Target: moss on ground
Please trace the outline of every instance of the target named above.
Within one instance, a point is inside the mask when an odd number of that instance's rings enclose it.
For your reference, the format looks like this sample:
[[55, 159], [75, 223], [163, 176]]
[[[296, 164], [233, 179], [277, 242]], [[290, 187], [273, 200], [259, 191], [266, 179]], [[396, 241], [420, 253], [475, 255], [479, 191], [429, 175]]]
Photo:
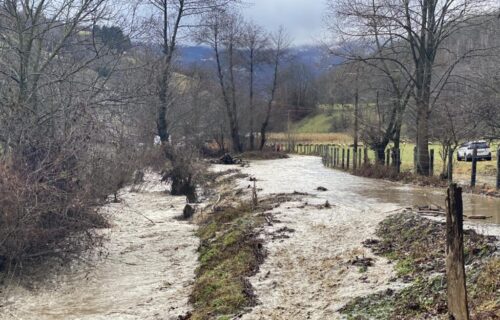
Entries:
[[191, 319], [195, 320], [218, 319], [228, 319], [233, 315], [255, 304], [255, 298], [247, 278], [257, 272], [264, 256], [262, 244], [257, 238], [254, 230], [263, 223], [263, 219], [254, 215], [251, 206], [242, 204], [237, 207], [231, 207], [223, 208], [212, 214], [208, 218], [201, 226], [198, 232], [201, 243], [199, 250], [199, 257], [200, 265], [197, 270], [197, 276], [191, 298], [194, 308]]
[[[426, 319], [430, 318], [447, 319], [445, 264], [445, 225], [411, 214], [398, 214], [388, 218], [379, 225], [376, 235], [381, 239], [365, 241], [365, 245], [371, 248], [376, 254], [384, 256], [393, 262], [397, 276], [400, 281], [409, 283], [408, 287], [396, 292], [390, 290], [355, 299], [345, 306], [341, 311], [349, 319]], [[496, 238], [482, 236], [471, 230], [465, 232], [464, 238], [469, 306], [473, 319], [497, 319], [500, 314], [500, 259], [497, 254]]]

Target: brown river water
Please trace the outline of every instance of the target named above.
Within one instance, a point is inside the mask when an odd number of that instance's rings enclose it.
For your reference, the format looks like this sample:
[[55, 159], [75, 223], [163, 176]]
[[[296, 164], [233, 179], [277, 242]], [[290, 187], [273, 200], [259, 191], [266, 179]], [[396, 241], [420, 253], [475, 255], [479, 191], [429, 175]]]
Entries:
[[[394, 182], [358, 177], [344, 172], [323, 167], [320, 159], [316, 157], [300, 156], [293, 156], [289, 159], [277, 161], [260, 161], [254, 163], [244, 172], [257, 175], [265, 175], [266, 179], [260, 182], [259, 186], [263, 187], [265, 193], [288, 192], [301, 192], [314, 193], [318, 186], [326, 187], [328, 191], [316, 194], [321, 199], [325, 199], [334, 204], [344, 204], [365, 209], [371, 205], [405, 207], [436, 205], [445, 208], [446, 190], [433, 188], [413, 186]], [[493, 198], [480, 195], [464, 194], [463, 198], [464, 204], [464, 216], [486, 216], [492, 218], [485, 220], [475, 220], [469, 222], [475, 224], [493, 224], [500, 225], [500, 198]]]

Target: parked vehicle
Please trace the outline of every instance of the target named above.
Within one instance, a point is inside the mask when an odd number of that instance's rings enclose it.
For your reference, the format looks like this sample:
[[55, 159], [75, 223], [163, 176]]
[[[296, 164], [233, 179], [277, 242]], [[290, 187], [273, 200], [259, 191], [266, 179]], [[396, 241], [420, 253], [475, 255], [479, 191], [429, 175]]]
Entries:
[[492, 154], [488, 144], [486, 141], [470, 141], [472, 142], [467, 142], [461, 145], [459, 149], [458, 148], [457, 159], [459, 161], [472, 161], [474, 150], [477, 147], [477, 159], [480, 160], [492, 161]]

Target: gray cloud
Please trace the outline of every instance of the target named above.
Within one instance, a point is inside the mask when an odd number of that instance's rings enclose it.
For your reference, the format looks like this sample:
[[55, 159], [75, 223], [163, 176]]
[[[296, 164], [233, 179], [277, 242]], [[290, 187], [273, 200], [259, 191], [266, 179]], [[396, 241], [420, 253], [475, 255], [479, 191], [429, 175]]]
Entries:
[[252, 4], [243, 10], [243, 15], [247, 18], [262, 26], [270, 31], [275, 30], [281, 25], [285, 27], [294, 41], [296, 45], [310, 44], [321, 38], [324, 32], [323, 18], [325, 11], [325, 0], [251, 0]]

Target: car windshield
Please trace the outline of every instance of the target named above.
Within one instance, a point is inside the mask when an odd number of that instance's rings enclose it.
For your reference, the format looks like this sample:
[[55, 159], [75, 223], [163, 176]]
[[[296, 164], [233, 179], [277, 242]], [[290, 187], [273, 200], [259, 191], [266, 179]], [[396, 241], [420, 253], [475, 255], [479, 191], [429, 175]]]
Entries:
[[476, 148], [481, 149], [485, 149], [489, 148], [489, 147], [487, 143], [473, 143], [468, 147], [472, 149]]

